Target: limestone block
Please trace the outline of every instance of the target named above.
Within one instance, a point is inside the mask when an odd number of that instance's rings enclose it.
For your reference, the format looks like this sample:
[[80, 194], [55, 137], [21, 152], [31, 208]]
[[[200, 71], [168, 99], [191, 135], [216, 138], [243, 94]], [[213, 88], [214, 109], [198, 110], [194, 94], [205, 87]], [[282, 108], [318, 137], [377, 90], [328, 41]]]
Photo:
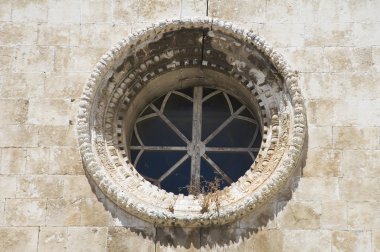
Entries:
[[306, 166], [302, 169], [303, 176], [308, 177], [336, 177], [340, 175], [340, 167], [342, 155], [340, 151], [332, 149], [312, 149], [308, 151], [306, 159]]
[[279, 228], [292, 229], [317, 229], [320, 227], [321, 205], [317, 202], [284, 202], [278, 202], [278, 211], [277, 220]]
[[[291, 46], [300, 47], [304, 46], [304, 24], [282, 23], [267, 23], [260, 26], [259, 34], [269, 41], [271, 41], [274, 47], [293, 47]], [[293, 34], [290, 37], [289, 34]], [[284, 1], [279, 1], [282, 2]]]
[[376, 252], [380, 251], [380, 229], [375, 229], [372, 234], [373, 238], [372, 241], [372, 245], [373, 251], [377, 251]]
[[15, 197], [16, 193], [16, 181], [17, 181], [15, 176], [0, 175], [0, 200], [1, 202], [3, 198], [11, 198]]
[[25, 149], [13, 148], [3, 148], [1, 151], [1, 162], [0, 173], [3, 174], [22, 174], [25, 172], [26, 158], [26, 151]]
[[29, 124], [44, 125], [68, 125], [69, 123], [70, 116], [68, 112], [69, 111], [70, 101], [66, 99], [30, 99], [29, 102], [28, 120], [27, 123]]
[[82, 166], [81, 158], [79, 152], [78, 148], [55, 147], [51, 149], [51, 154], [47, 163], [49, 164], [49, 174], [66, 175], [79, 175], [84, 174], [84, 170]]
[[[374, 126], [380, 125], [380, 110], [378, 109], [380, 106], [380, 99], [367, 100], [355, 99], [351, 99], [349, 100], [342, 100], [337, 102], [334, 108], [335, 118], [335, 125], [350, 126], [361, 126], [365, 127]], [[369, 86], [368, 89], [372, 89]], [[348, 110], [351, 113], [347, 113]], [[365, 111], [365, 113], [362, 112]]]
[[356, 202], [348, 202], [347, 213], [348, 225], [350, 229], [362, 230], [365, 229], [380, 229], [380, 218], [379, 214], [380, 210], [380, 202], [364, 202], [358, 201]]
[[129, 214], [112, 203], [105, 199], [104, 199], [106, 203], [107, 208], [114, 216], [112, 226], [125, 227], [129, 227], [142, 228], [144, 229], [153, 227], [154, 225], [148, 222]]
[[380, 34], [379, 29], [380, 27], [379, 22], [371, 22], [369, 23], [353, 23], [353, 38], [355, 46], [359, 47], [363, 47], [380, 46]]
[[64, 184], [64, 198], [93, 198], [96, 196], [95, 195], [92, 191], [88, 180], [86, 176], [84, 175], [79, 175], [75, 176], [69, 175], [65, 175], [64, 178], [65, 183]]
[[[280, 230], [266, 230], [262, 231], [259, 231], [255, 236], [253, 244], [253, 251], [274, 251], [272, 252], [279, 251], [277, 252], [283, 251], [283, 232]], [[247, 250], [245, 251], [249, 251], [251, 250]]]
[[0, 45], [8, 46], [21, 45], [32, 45], [36, 44], [37, 40], [37, 26], [35, 25], [24, 24], [14, 23], [4, 23], [0, 24]]
[[108, 230], [107, 247], [108, 251], [155, 251], [155, 228], [144, 228], [122, 227], [110, 227]]
[[5, 201], [4, 199], [0, 199], [0, 227], [7, 226], [6, 224], [5, 217]]
[[182, 1], [181, 6], [181, 17], [199, 17], [206, 16], [207, 2], [207, 0], [191, 0], [187, 1]]
[[42, 73], [20, 73], [14, 74], [10, 73], [0, 77], [0, 97], [5, 98], [21, 98], [32, 97], [30, 98], [38, 97], [42, 97], [44, 94], [44, 89], [45, 75]]
[[0, 47], [0, 73], [2, 73], [9, 72], [11, 68], [11, 63], [12, 63], [14, 58], [15, 52], [16, 51], [14, 47]]
[[265, 205], [256, 211], [243, 217], [239, 222], [239, 228], [254, 229], [269, 229], [276, 228], [276, 218], [275, 218], [277, 210], [277, 204], [275, 203], [270, 203]]
[[43, 147], [62, 146], [71, 146], [69, 147], [77, 146], [75, 133], [74, 132], [74, 128], [72, 125], [68, 126], [52, 126], [48, 125], [50, 126], [39, 126], [38, 128], [39, 132], [38, 139], [39, 146]]
[[336, 101], [330, 100], [313, 100], [306, 103], [306, 106], [308, 114], [308, 122], [316, 126], [323, 126], [334, 125], [334, 119], [335, 119], [334, 115], [336, 105]]
[[261, 4], [266, 7], [266, 17], [266, 22], [281, 23], [298, 23], [299, 21], [299, 1], [295, 0], [287, 1], [275, 0], [265, 1], [261, 1]]
[[303, 0], [299, 2], [300, 17], [299, 22], [310, 24], [320, 23], [324, 23], [328, 24], [349, 22], [351, 20], [350, 18], [349, 5], [344, 1], [315, 1]]
[[48, 0], [31, 0], [33, 1], [25, 0], [14, 0], [16, 1], [12, 1], [12, 19], [13, 21], [22, 22], [45, 22], [47, 21], [48, 11]]
[[46, 207], [46, 199], [7, 199], [6, 202], [5, 213], [6, 211], [6, 221], [7, 225], [12, 226], [41, 226], [45, 225]]
[[317, 127], [310, 125], [308, 127], [308, 142], [309, 140], [308, 145], [309, 149], [318, 148], [327, 148], [331, 149], [332, 147], [332, 127], [325, 126], [321, 127]]
[[109, 226], [112, 222], [112, 217], [110, 212], [105, 207], [102, 202], [95, 198], [88, 198], [82, 200], [81, 209], [81, 225], [86, 226]]
[[342, 172], [344, 177], [353, 177], [351, 178], [366, 177], [370, 178], [373, 177], [380, 177], [380, 171], [379, 167], [380, 161], [380, 151], [353, 150], [346, 150], [343, 152], [342, 165]]
[[16, 55], [13, 64], [13, 72], [48, 72], [53, 70], [54, 54], [54, 48], [50, 47], [40, 46], [22, 46], [16, 51]]
[[154, 250], [158, 252], [167, 251], [198, 251], [200, 247], [200, 229], [184, 228], [166, 227], [164, 228], [157, 228], [156, 233], [156, 250]]
[[37, 43], [40, 45], [44, 46], [49, 45], [59, 45], [63, 46], [68, 45], [70, 44], [71, 34], [73, 25], [69, 24], [57, 24], [43, 23], [38, 26], [38, 39]]
[[5, 252], [22, 251], [28, 251], [32, 252], [37, 251], [38, 243], [38, 227], [0, 227], [0, 250]]
[[2, 141], [0, 141], [0, 147], [35, 147], [37, 146], [39, 141], [38, 130], [36, 127], [27, 125], [0, 125], [0, 139], [2, 139]]
[[[257, 233], [262, 233], [262, 231], [256, 231], [252, 229], [245, 229], [235, 228], [228, 226], [223, 226], [219, 228], [211, 228], [201, 229], [201, 237], [200, 235], [201, 243], [200, 251], [221, 251], [225, 252], [230, 251], [253, 251], [255, 245]], [[273, 238], [277, 237], [274, 234]], [[265, 242], [263, 239], [263, 246]]]
[[63, 73], [68, 72], [90, 72], [96, 63], [106, 50], [102, 48], [93, 48], [87, 47], [83, 48], [75, 47], [56, 47], [55, 52], [55, 57], [54, 68], [55, 72]]
[[347, 73], [303, 73], [301, 77], [301, 84], [303, 81], [305, 88], [304, 87], [305, 96], [309, 99], [317, 99], [321, 100], [334, 99], [340, 99], [342, 96], [342, 92], [346, 92], [347, 88], [344, 87], [348, 84], [346, 79]]
[[209, 6], [209, 16], [219, 18], [230, 21], [234, 20], [234, 22], [248, 22], [252, 23], [253, 22], [257, 23], [261, 22], [261, 23], [265, 21], [265, 7], [266, 3], [263, 1], [251, 1], [247, 0], [229, 1], [225, 0], [219, 1], [215, 0], [211, 0], [208, 2]]
[[325, 57], [323, 52], [323, 48], [319, 47], [310, 47], [296, 48], [293, 47], [289, 48], [276, 48], [290, 63], [293, 67], [301, 72], [326, 72], [326, 68]]
[[355, 177], [353, 178], [342, 178], [340, 181], [340, 192], [342, 199], [354, 201], [376, 200], [380, 199], [379, 182], [379, 178], [365, 178]]
[[[359, 99], [375, 99], [380, 97], [380, 86], [377, 84], [380, 79], [380, 74], [373, 71], [369, 72], [363, 72], [357, 73], [353, 72], [351, 73], [345, 74], [346, 78], [346, 83], [344, 87], [343, 86], [341, 91], [343, 95]], [[366, 109], [374, 107], [372, 106]], [[372, 56], [373, 58], [373, 53]], [[376, 118], [371, 118], [374, 119]]]
[[301, 177], [297, 187], [295, 191], [295, 199], [301, 201], [331, 201], [339, 199], [339, 193], [338, 178], [328, 177], [329, 178], [323, 177], [325, 178], [317, 177]]
[[333, 135], [334, 147], [338, 149], [369, 149], [376, 148], [379, 144], [379, 130], [376, 128], [369, 128], [371, 127], [366, 128], [360, 127], [333, 127]]
[[61, 75], [51, 74], [47, 74], [46, 78], [46, 82], [45, 91], [47, 97], [52, 98], [79, 98], [83, 90], [83, 83], [85, 83], [88, 77], [88, 74], [78, 73], [68, 73], [70, 74]]
[[354, 72], [363, 71], [367, 71], [373, 66], [372, 59], [372, 53], [370, 47], [359, 48], [341, 47], [326, 47], [324, 51], [325, 55], [326, 65], [327, 71], [332, 72], [349, 72], [356, 71]]
[[79, 226], [81, 222], [81, 204], [82, 204], [81, 200], [75, 199], [48, 199], [47, 203], [46, 226]]
[[287, 230], [283, 232], [284, 234], [284, 251], [300, 252], [309, 251], [331, 251], [331, 235], [330, 231], [326, 230]]
[[380, 21], [380, 19], [376, 10], [380, 8], [380, 2], [376, 1], [367, 0], [359, 2], [352, 0], [348, 1], [351, 12], [351, 20], [355, 22], [373, 22]]
[[3, 124], [22, 124], [26, 122], [27, 113], [28, 113], [29, 102], [28, 100], [16, 99], [0, 99], [0, 107], [2, 112], [0, 115], [0, 123]]
[[349, 46], [353, 46], [354, 43], [353, 38], [352, 23], [326, 23], [316, 22], [305, 26], [305, 46]]
[[371, 232], [367, 231], [332, 231], [332, 240], [331, 238], [332, 247], [331, 251], [335, 252], [336, 251], [345, 251], [349, 252], [351, 251], [370, 252], [371, 250]]
[[86, 252], [88, 251], [90, 246], [92, 251], [98, 251], [96, 252], [106, 251], [107, 239], [107, 227], [68, 227], [67, 251], [71, 251]]
[[28, 174], [44, 174], [48, 173], [49, 169], [50, 148], [28, 148], [27, 151], [26, 166], [25, 173]]
[[156, 22], [160, 20], [168, 19], [179, 18], [181, 9], [181, 0], [140, 0], [139, 3], [138, 16], [138, 20], [146, 22]]
[[56, 0], [50, 0], [49, 3], [49, 9], [48, 22], [51, 23], [80, 23], [81, 19], [80, 21], [81, 16], [80, 15], [81, 9], [78, 5], [78, 2], [74, 0], [68, 0], [64, 1]]
[[38, 249], [41, 252], [45, 252], [56, 251], [54, 252], [66, 251], [67, 233], [67, 228], [65, 227], [41, 227], [39, 232]]
[[63, 196], [63, 179], [61, 176], [47, 175], [29, 175], [27, 176], [22, 176], [18, 177], [17, 190], [16, 196], [22, 198], [55, 198]]
[[330, 229], [347, 229], [347, 203], [344, 201], [332, 201], [328, 202], [322, 202], [322, 213], [320, 221], [321, 223], [321, 228]]
[[112, 2], [114, 1], [108, 0], [84, 0], [86, 1], [81, 1], [81, 23], [96, 23], [111, 22], [112, 20]]
[[374, 64], [374, 69], [375, 67], [376, 72], [380, 72], [380, 47], [372, 47], [372, 56]]
[[118, 23], [122, 22], [123, 23], [128, 23], [136, 21], [138, 18], [138, 13], [139, 1], [137, 0], [127, 1], [119, 0], [115, 0], [113, 3], [114, 6], [113, 9], [114, 20]]
[[0, 21], [10, 21], [11, 19], [11, 1], [4, 1], [0, 2]]

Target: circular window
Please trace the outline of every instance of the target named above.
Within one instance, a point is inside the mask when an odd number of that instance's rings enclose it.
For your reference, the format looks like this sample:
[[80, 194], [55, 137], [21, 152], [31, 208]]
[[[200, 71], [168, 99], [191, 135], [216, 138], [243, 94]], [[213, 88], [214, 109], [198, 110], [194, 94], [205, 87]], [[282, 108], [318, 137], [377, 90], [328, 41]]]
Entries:
[[249, 211], [253, 211], [278, 191], [289, 177], [300, 157], [304, 142], [306, 129], [306, 119], [302, 96], [297, 83], [297, 73], [291, 70], [282, 57], [255, 34], [238, 29], [229, 23], [213, 19], [167, 21], [156, 24], [123, 40], [102, 57], [91, 75], [81, 98], [78, 120], [78, 138], [86, 172], [106, 196], [127, 212], [153, 223], [165, 225], [197, 226], [226, 223], [235, 220]]

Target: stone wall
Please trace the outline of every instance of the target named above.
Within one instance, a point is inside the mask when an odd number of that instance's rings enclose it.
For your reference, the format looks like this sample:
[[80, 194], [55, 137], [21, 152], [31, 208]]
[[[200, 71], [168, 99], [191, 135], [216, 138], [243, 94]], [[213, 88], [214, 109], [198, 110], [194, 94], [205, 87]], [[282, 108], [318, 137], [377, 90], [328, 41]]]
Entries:
[[[5, 0], [0, 2], [0, 148], [0, 251], [168, 251], [172, 250], [267, 251], [380, 251], [380, 86], [377, 82], [380, 78], [380, 1], [342, 1], [280, 1], [170, 0], [166, 1], [72, 0], [63, 1], [51, 0]], [[76, 139], [76, 120], [79, 98], [85, 83], [99, 57], [115, 43], [132, 32], [153, 22], [168, 18], [203, 16], [207, 15], [231, 21], [262, 36], [283, 55], [292, 66], [300, 72], [300, 84], [306, 99], [308, 119], [308, 142], [302, 165], [283, 191], [259, 210], [228, 226], [192, 229], [188, 228], [156, 227], [125, 213], [105, 198], [85, 176]]]

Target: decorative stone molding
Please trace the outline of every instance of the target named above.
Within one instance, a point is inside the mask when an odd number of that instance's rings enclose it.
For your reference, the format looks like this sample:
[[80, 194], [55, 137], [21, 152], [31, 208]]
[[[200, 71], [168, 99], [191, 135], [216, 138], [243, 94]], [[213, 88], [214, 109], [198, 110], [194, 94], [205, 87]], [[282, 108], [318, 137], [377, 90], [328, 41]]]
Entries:
[[[86, 84], [80, 103], [78, 121], [78, 136], [82, 158], [87, 173], [99, 187], [105, 195], [121, 208], [129, 213], [158, 225], [199, 226], [228, 223], [257, 208], [274, 194], [280, 190], [297, 164], [303, 147], [307, 128], [303, 97], [297, 83], [297, 73], [291, 69], [280, 54], [275, 51], [261, 38], [255, 34], [240, 29], [227, 22], [215, 19], [187, 19], [160, 22], [136, 33], [121, 41], [100, 59]], [[263, 138], [260, 151], [250, 169], [236, 182], [224, 189], [207, 195], [190, 196], [176, 195], [160, 189], [144, 179], [131, 164], [128, 157], [128, 133], [137, 115], [150, 99], [175, 88], [195, 85], [193, 80], [201, 81], [202, 85], [213, 85], [237, 94], [256, 114], [260, 121]], [[206, 212], [203, 205], [206, 201], [209, 205]]]

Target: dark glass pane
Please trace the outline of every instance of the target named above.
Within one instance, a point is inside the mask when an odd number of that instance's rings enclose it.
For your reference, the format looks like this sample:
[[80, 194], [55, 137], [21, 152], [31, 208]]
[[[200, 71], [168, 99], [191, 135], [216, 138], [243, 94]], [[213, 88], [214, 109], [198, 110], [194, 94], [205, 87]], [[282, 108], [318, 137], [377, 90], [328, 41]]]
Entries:
[[164, 122], [163, 122], [161, 118], [157, 117], [153, 117], [137, 123], [138, 132], [142, 141], [144, 145], [149, 146], [184, 146], [185, 144], [171, 128]]
[[228, 186], [228, 184], [216, 170], [212, 168], [212, 167], [206, 160], [202, 158], [201, 161], [201, 185], [204, 191], [208, 192], [210, 183], [215, 183], [219, 178], [219, 189], [223, 189], [224, 187]]
[[233, 181], [237, 181], [250, 167], [252, 163], [252, 159], [249, 154], [245, 152], [239, 153], [225, 153], [207, 152], [207, 155], [226, 173]]
[[[254, 117], [250, 111], [246, 108], [240, 113], [239, 114], [239, 115], [244, 116], [250, 118], [254, 118]], [[257, 121], [256, 118], [255, 120]]]
[[144, 151], [139, 160], [136, 168], [138, 172], [144, 176], [147, 176], [151, 178], [157, 179], [161, 176], [177, 162], [187, 153], [183, 152], [173, 152], [175, 151], [168, 152], [164, 152]]
[[203, 88], [203, 98], [212, 93], [216, 91], [216, 89], [208, 88]]
[[131, 161], [133, 165], [139, 152], [139, 150], [132, 150], [130, 151], [131, 157], [130, 156], [131, 160]]
[[134, 146], [140, 146], [140, 144], [137, 139], [135, 132], [136, 131], [133, 131], [131, 141], [131, 145]]
[[214, 147], [248, 147], [254, 135], [256, 125], [244, 120], [235, 119], [227, 125], [224, 129], [211, 140], [207, 146]]
[[187, 88], [179, 90], [178, 91], [185, 94], [191, 98], [193, 98], [193, 87], [189, 88]]
[[175, 94], [172, 94], [168, 100], [164, 109], [164, 113], [167, 117], [187, 138], [191, 140], [192, 134], [193, 103], [185, 98]]
[[228, 119], [230, 115], [230, 111], [228, 107], [228, 104], [223, 94], [219, 93], [209, 99], [203, 103], [202, 112], [202, 140], [204, 140], [227, 119]]
[[242, 105], [239, 101], [232, 96], [230, 95], [228, 95], [229, 98], [234, 112], [239, 109]]
[[191, 158], [189, 158], [181, 165], [170, 175], [164, 180], [161, 183], [161, 188], [169, 192], [173, 192], [173, 193], [177, 194], [181, 193], [185, 195], [188, 195], [188, 186], [190, 183], [190, 174]]
[[140, 117], [150, 114], [155, 113], [153, 109], [148, 106], [149, 107], [146, 107], [142, 113], [141, 113], [139, 117]]
[[160, 110], [162, 104], [165, 98], [165, 95], [164, 95], [160, 97], [151, 103], [153, 103], [153, 105], [154, 105]]

